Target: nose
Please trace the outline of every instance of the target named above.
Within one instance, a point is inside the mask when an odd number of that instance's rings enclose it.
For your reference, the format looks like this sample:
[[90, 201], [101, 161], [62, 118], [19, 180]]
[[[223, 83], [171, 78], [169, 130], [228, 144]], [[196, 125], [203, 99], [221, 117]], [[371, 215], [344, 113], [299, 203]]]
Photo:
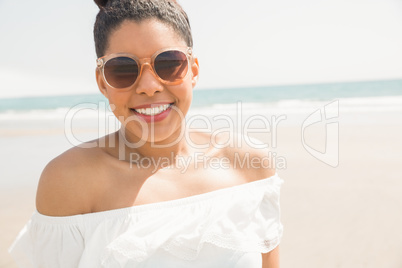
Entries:
[[145, 94], [151, 97], [152, 96], [157, 92], [159, 92], [163, 91], [163, 86], [157, 78], [150, 64], [146, 63], [141, 66], [142, 71], [141, 69], [140, 76], [136, 79], [138, 79], [137, 84], [135, 89], [137, 94]]

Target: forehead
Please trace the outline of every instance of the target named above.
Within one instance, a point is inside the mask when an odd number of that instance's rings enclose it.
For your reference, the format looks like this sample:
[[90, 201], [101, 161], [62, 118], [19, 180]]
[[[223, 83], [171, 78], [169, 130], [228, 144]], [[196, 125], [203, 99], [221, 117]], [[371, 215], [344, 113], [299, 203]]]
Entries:
[[167, 47], [179, 47], [186, 46], [185, 42], [174, 29], [167, 24], [155, 19], [150, 19], [139, 22], [128, 20], [124, 21], [117, 29], [113, 31], [108, 40], [108, 46], [105, 54], [120, 53], [129, 53], [134, 54], [139, 57], [151, 57], [154, 52]]

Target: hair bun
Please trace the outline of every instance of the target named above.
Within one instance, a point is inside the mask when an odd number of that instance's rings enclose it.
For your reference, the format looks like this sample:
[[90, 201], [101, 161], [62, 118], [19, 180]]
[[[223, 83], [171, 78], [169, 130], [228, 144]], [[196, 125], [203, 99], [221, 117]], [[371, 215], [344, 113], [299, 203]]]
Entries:
[[98, 6], [100, 9], [106, 8], [105, 7], [107, 4], [108, 0], [94, 0], [94, 1]]

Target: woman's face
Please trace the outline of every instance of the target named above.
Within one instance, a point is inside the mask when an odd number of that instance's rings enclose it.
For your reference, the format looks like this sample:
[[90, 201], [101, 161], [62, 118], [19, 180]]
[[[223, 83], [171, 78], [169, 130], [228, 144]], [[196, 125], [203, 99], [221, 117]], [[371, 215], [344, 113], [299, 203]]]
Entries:
[[[120, 91], [107, 85], [103, 79], [101, 73], [97, 70], [97, 80], [99, 88], [103, 94], [109, 101], [115, 115], [125, 128], [125, 134], [127, 139], [132, 142], [136, 142], [140, 140], [151, 142], [171, 142], [177, 138], [180, 133], [183, 120], [189, 109], [192, 99], [192, 90], [197, 81], [198, 75], [198, 60], [190, 61], [189, 72], [182, 83], [178, 85], [168, 85], [164, 84], [155, 77], [152, 70], [148, 65], [144, 65], [141, 75], [129, 90]], [[150, 58], [156, 51], [170, 47], [186, 47], [187, 45], [177, 33], [169, 26], [157, 20], [146, 20], [139, 23], [127, 20], [123, 22], [119, 28], [113, 32], [109, 38], [109, 45], [104, 55], [116, 53], [129, 53], [135, 55], [140, 59]], [[147, 122], [146, 116], [142, 116], [137, 112], [145, 111], [139, 109], [150, 107], [158, 107], [165, 108], [167, 104], [174, 104], [161, 116], [154, 116], [155, 122]]]

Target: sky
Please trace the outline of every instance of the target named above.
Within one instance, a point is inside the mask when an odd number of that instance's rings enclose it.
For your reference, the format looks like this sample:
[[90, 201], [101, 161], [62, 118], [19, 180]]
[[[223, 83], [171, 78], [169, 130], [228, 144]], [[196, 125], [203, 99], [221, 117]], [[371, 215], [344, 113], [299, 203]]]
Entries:
[[[248, 1], [238, 0], [179, 0], [189, 16], [194, 38], [194, 51], [200, 61], [200, 78], [197, 88], [202, 89], [339, 82], [369, 80], [402, 79], [402, 0], [252, 0]], [[0, 0], [0, 98], [50, 95], [93, 94], [98, 92], [95, 77], [95, 53], [92, 30], [98, 9], [92, 0], [75, 0], [65, 1], [43, 0], [30, 1]]]

